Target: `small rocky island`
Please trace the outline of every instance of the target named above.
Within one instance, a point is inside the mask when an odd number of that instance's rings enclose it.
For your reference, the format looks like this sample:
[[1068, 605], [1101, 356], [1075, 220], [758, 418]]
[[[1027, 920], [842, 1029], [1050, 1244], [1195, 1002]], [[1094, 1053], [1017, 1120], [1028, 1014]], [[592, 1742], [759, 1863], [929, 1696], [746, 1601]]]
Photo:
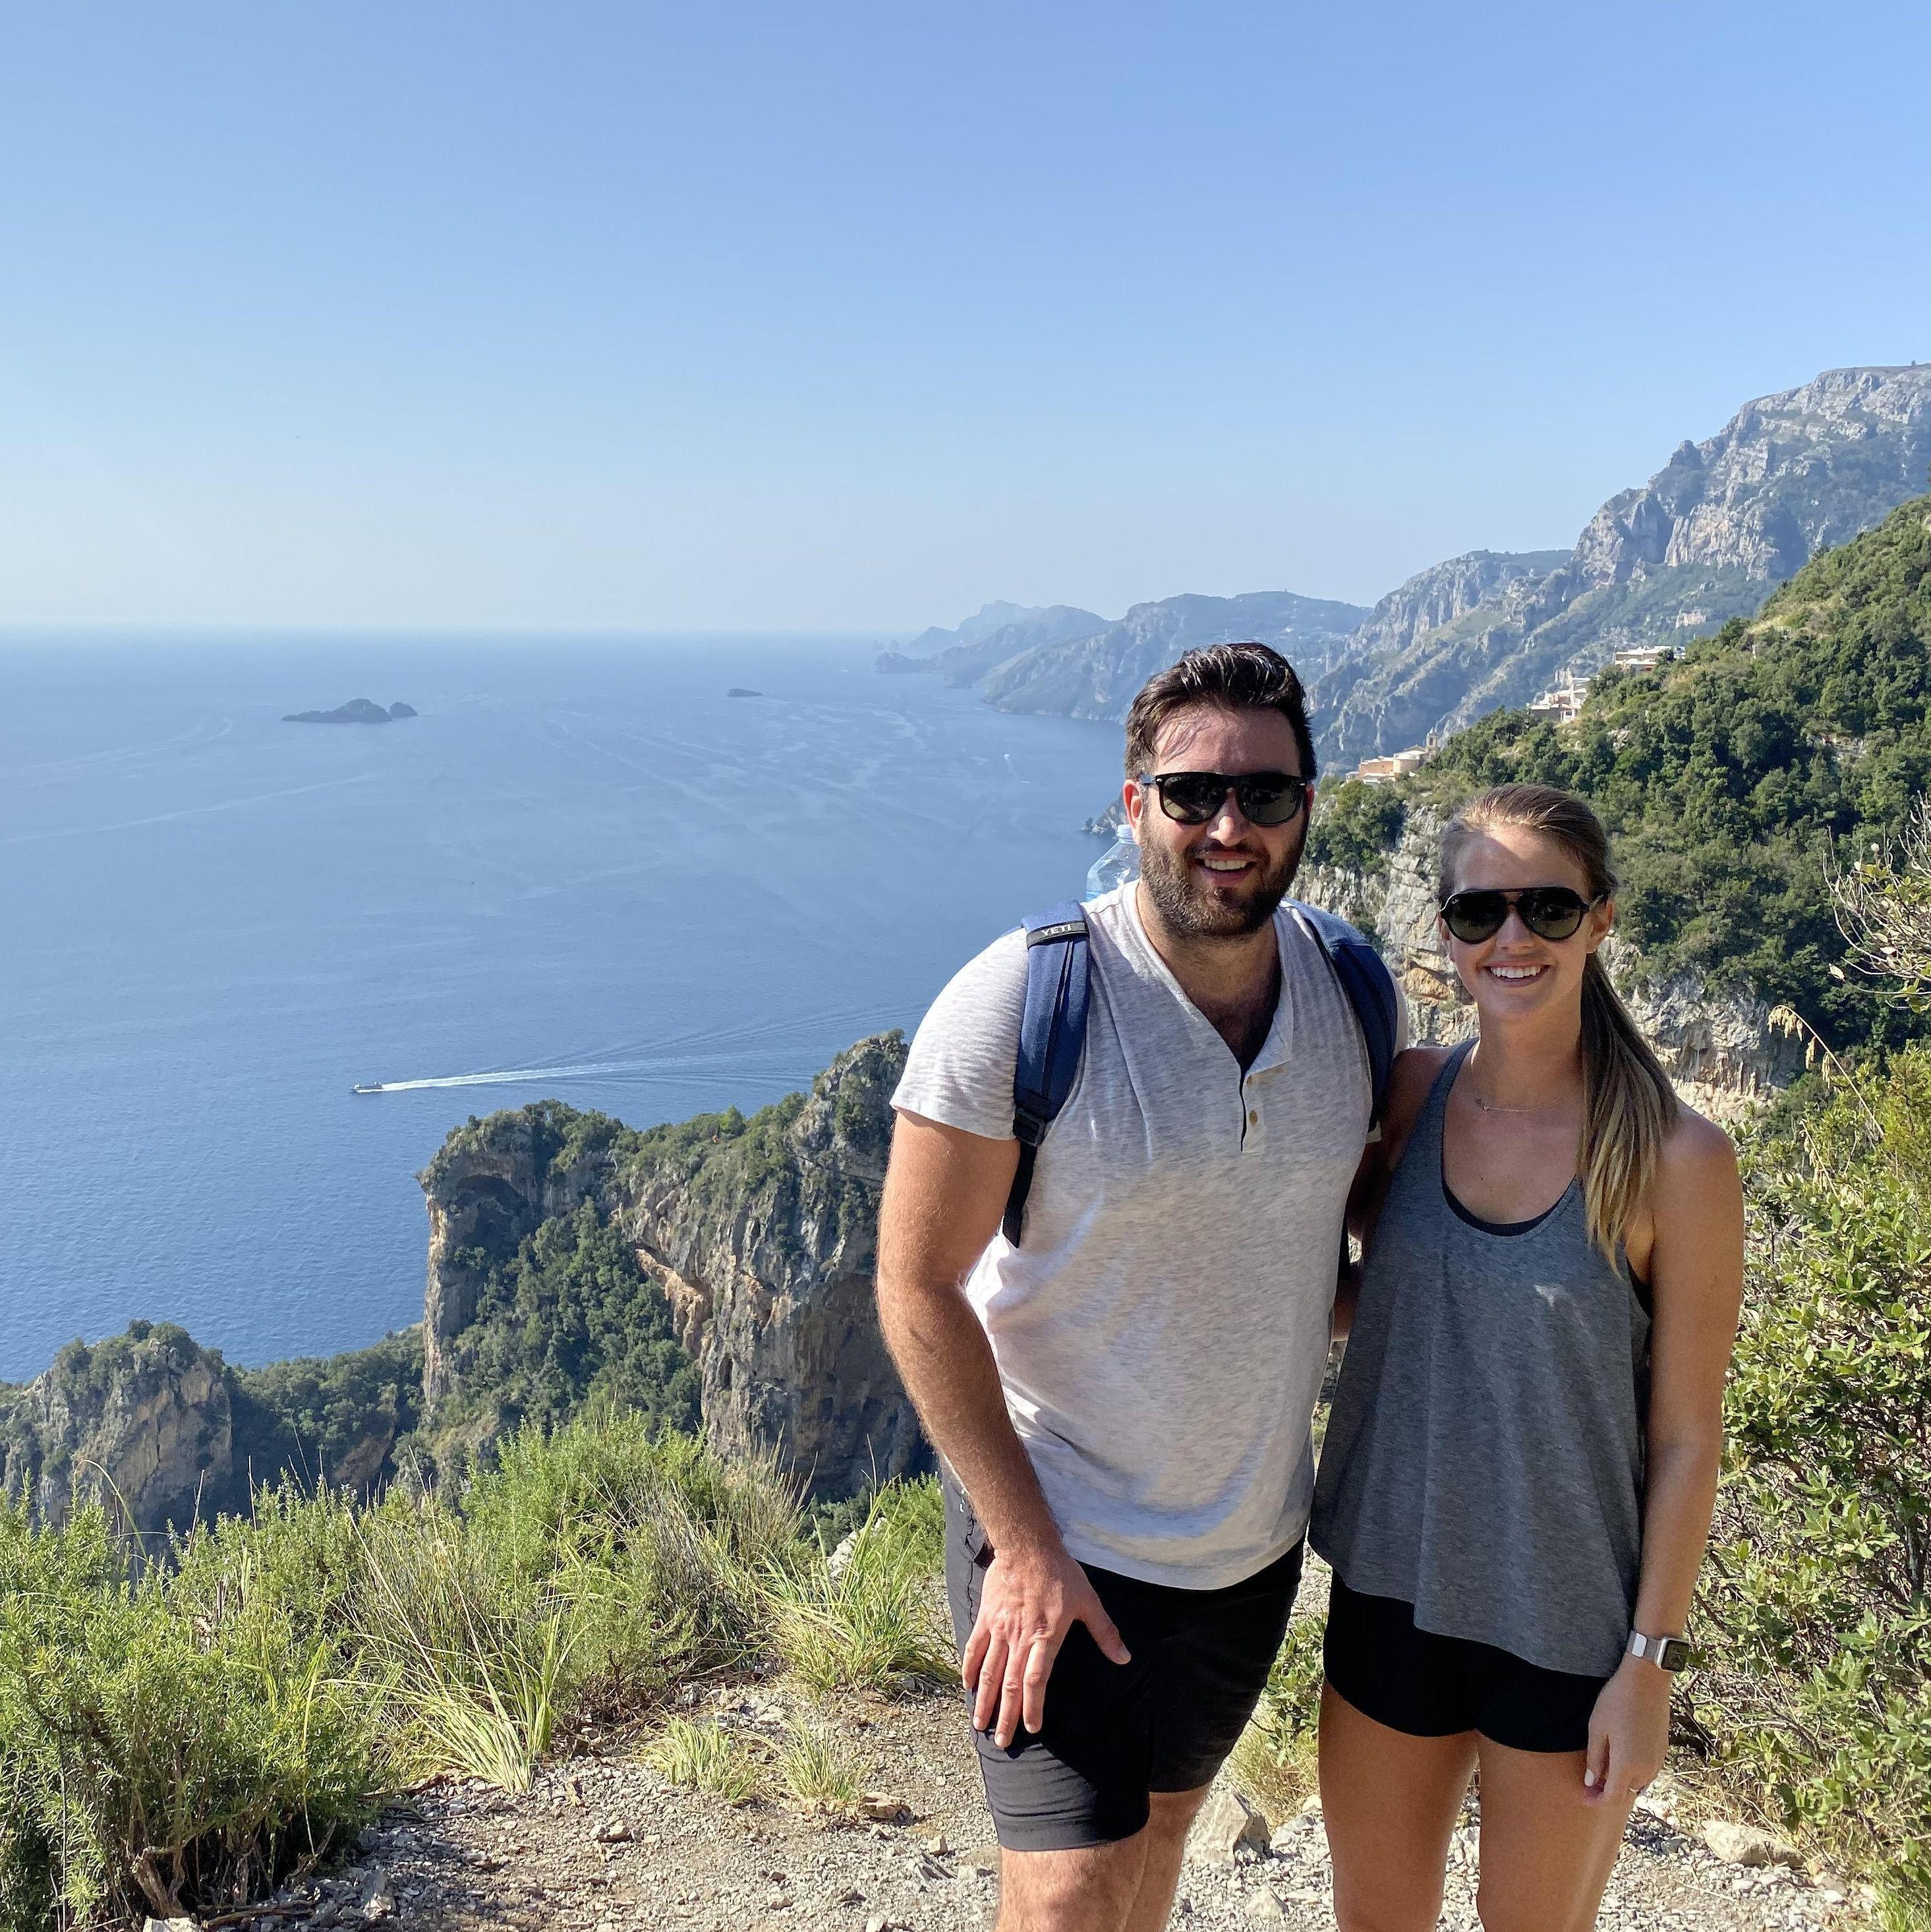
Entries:
[[725, 694], [728, 699], [754, 698], [762, 697], [761, 691], [746, 688], [734, 686], [728, 688]]
[[284, 715], [283, 722], [317, 724], [377, 724], [418, 716], [414, 706], [398, 701], [385, 708], [366, 698], [357, 698], [331, 711], [313, 710]]

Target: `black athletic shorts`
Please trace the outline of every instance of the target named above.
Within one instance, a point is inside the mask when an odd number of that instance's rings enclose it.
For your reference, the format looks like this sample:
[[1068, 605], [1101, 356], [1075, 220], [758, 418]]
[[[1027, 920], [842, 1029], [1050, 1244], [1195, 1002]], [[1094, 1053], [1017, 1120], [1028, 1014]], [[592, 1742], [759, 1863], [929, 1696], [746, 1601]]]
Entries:
[[1586, 1750], [1589, 1718], [1606, 1678], [1566, 1673], [1534, 1665], [1497, 1647], [1417, 1629], [1411, 1604], [1400, 1600], [1363, 1594], [1348, 1588], [1337, 1574], [1333, 1579], [1324, 1646], [1327, 1682], [1348, 1704], [1378, 1723], [1413, 1736], [1438, 1737], [1473, 1731], [1503, 1746], [1534, 1752], [1571, 1752]]
[[[1132, 1656], [1128, 1666], [1115, 1666], [1101, 1653], [1083, 1623], [1073, 1626], [1057, 1657], [1047, 1685], [1043, 1730], [1021, 1730], [1003, 1751], [987, 1733], [974, 1734], [988, 1798], [1001, 1846], [1019, 1852], [1086, 1847], [1132, 1836], [1147, 1822], [1150, 1792], [1188, 1791], [1209, 1784], [1251, 1717], [1288, 1627], [1303, 1554], [1299, 1544], [1252, 1578], [1222, 1589], [1195, 1591], [1145, 1583], [1088, 1565], [1086, 1571]], [[962, 1492], [946, 1480], [946, 1578], [955, 1633], [962, 1654], [976, 1619], [992, 1549]]]

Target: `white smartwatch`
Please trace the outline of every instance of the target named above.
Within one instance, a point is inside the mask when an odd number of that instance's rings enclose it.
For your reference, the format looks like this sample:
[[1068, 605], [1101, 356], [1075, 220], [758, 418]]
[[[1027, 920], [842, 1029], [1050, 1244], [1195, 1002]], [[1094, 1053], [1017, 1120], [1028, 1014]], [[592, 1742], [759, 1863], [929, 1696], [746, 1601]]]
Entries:
[[1650, 1661], [1666, 1672], [1679, 1672], [1690, 1664], [1693, 1653], [1687, 1639], [1681, 1636], [1650, 1636], [1633, 1630], [1627, 1643], [1627, 1654], [1639, 1659]]

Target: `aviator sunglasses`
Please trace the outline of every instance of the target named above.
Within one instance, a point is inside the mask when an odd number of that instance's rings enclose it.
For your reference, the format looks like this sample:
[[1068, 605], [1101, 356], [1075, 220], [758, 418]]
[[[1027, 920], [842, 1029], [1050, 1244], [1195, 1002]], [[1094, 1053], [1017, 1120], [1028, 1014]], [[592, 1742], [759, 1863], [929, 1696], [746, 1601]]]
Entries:
[[1514, 890], [1464, 890], [1452, 895], [1440, 904], [1440, 914], [1453, 936], [1466, 944], [1477, 944], [1490, 938], [1502, 928], [1513, 904], [1528, 930], [1546, 940], [1564, 940], [1576, 932], [1585, 916], [1606, 894], [1588, 901], [1568, 886], [1552, 886]]
[[1142, 776], [1138, 782], [1156, 791], [1164, 815], [1179, 823], [1195, 826], [1207, 824], [1218, 815], [1230, 791], [1242, 815], [1255, 826], [1274, 827], [1291, 822], [1303, 808], [1309, 782], [1298, 776], [1276, 770], [1238, 775], [1204, 772], [1180, 772]]

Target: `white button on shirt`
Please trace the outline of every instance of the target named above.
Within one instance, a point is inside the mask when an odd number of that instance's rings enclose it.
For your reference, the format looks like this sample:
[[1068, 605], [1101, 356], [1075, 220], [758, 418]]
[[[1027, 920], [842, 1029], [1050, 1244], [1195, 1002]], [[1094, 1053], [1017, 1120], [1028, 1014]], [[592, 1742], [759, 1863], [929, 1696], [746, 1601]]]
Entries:
[[[1010, 1413], [1071, 1552], [1081, 1561], [1151, 1582], [1206, 1589], [1243, 1581], [1284, 1554], [1303, 1533], [1312, 1490], [1310, 1420], [1324, 1370], [1346, 1198], [1370, 1122], [1369, 1066], [1355, 1016], [1316, 940], [1288, 907], [1275, 915], [1282, 964], [1282, 994], [1263, 1049], [1244, 1077], [1225, 1041], [1186, 998], [1146, 938], [1131, 885], [1087, 904], [1093, 979], [1085, 1049], [1072, 1094], [1041, 1147], [1020, 1247], [997, 1235], [970, 1274], [966, 1292], [989, 1336]], [[1013, 1076], [1025, 982], [1024, 935], [1000, 938], [955, 975], [918, 1029], [895, 1106], [991, 1138], [1012, 1138]]]

